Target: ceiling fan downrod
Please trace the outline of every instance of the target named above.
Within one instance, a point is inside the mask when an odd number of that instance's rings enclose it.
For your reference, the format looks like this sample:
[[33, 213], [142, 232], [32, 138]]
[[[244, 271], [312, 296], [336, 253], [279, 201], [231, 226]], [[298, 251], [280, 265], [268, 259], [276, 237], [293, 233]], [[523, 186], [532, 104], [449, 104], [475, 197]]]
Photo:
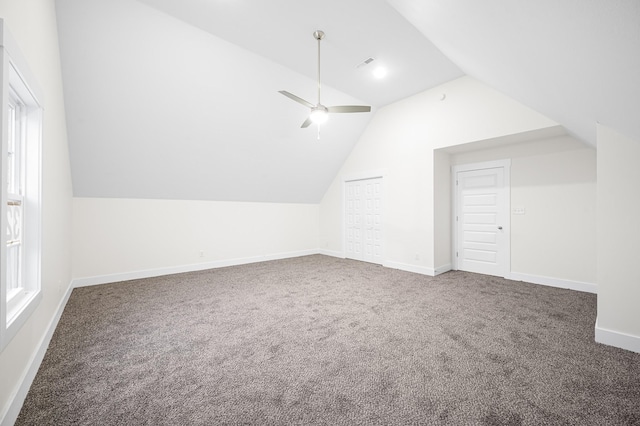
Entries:
[[317, 30], [312, 34], [317, 41], [317, 58], [318, 56], [317, 64], [318, 86], [318, 105], [321, 105], [321, 55], [320, 51], [321, 47], [321, 40], [324, 38], [325, 34], [322, 30]]
[[318, 43], [317, 53], [318, 52], [317, 70], [318, 78], [317, 88], [318, 92], [318, 101], [315, 105], [308, 101], [284, 90], [280, 90], [279, 93], [304, 106], [310, 109], [309, 117], [302, 123], [301, 128], [306, 128], [312, 123], [320, 124], [325, 121], [330, 113], [353, 113], [370, 112], [372, 107], [361, 105], [346, 105], [325, 107], [321, 102], [321, 51], [320, 43], [326, 34], [322, 30], [317, 30], [312, 34]]

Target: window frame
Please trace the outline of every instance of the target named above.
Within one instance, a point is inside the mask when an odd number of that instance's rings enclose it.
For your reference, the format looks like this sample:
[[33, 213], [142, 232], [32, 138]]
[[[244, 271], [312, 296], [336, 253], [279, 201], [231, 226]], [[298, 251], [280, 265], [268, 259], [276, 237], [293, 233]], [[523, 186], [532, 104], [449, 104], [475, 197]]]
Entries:
[[[41, 283], [41, 254], [42, 164], [41, 156], [42, 150], [43, 97], [40, 89], [17, 45], [7, 30], [4, 22], [0, 18], [0, 114], [1, 154], [2, 160], [0, 168], [1, 181], [0, 230], [0, 351], [2, 351], [34, 312], [42, 298]], [[9, 200], [18, 198], [21, 203], [20, 258], [19, 272], [21, 276], [19, 288], [9, 291], [7, 281], [7, 230], [8, 222], [7, 213]], [[11, 101], [20, 106], [19, 116], [17, 122], [22, 126], [18, 130], [22, 143], [19, 162], [23, 164], [18, 177], [20, 190], [9, 195], [8, 180], [9, 105]]]
[[[24, 204], [24, 155], [26, 124], [25, 106], [20, 98], [10, 85], [9, 90], [8, 110], [13, 112], [7, 126], [8, 138], [7, 152], [12, 148], [13, 162], [7, 166], [7, 209], [12, 205], [19, 208], [19, 222], [18, 226], [20, 237], [13, 245], [8, 240], [5, 247], [7, 251], [5, 258], [9, 259], [9, 251], [14, 250], [18, 265], [15, 273], [17, 286], [6, 283], [7, 293], [6, 299], [7, 311], [10, 319], [11, 313], [19, 306], [20, 292], [24, 291], [23, 280], [24, 275], [23, 270], [24, 265], [23, 258]], [[5, 265], [7, 273], [12, 266]]]

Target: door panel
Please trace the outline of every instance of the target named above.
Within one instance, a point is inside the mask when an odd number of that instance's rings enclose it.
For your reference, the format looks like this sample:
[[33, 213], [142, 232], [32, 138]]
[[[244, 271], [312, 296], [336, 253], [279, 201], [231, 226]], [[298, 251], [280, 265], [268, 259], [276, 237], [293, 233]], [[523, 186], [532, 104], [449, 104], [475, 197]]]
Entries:
[[382, 178], [375, 178], [362, 180], [345, 182], [345, 203], [346, 209], [345, 214], [346, 218], [345, 223], [345, 254], [347, 258], [382, 264], [383, 256], [382, 207], [383, 203], [382, 196]]
[[506, 238], [504, 226], [508, 208], [505, 195], [508, 188], [505, 187], [504, 168], [499, 167], [475, 170], [461, 171], [456, 174], [457, 220], [457, 267], [461, 270], [505, 277], [508, 271]]

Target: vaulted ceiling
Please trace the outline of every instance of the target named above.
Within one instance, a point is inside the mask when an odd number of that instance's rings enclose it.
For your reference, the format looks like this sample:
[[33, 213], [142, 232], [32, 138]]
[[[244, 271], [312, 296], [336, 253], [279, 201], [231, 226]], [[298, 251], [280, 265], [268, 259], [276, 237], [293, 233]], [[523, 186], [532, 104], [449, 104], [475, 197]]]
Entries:
[[446, 1], [388, 0], [392, 5], [467, 74], [504, 93], [560, 123], [577, 137], [592, 145], [596, 145], [596, 123], [602, 123], [640, 141], [640, 0], [482, 0], [450, 0]]
[[[640, 141], [640, 3], [636, 0], [575, 0], [571, 1], [475, 0], [268, 0], [56, 0], [74, 191], [75, 196], [102, 197], [192, 199], [317, 203], [378, 108], [467, 74], [557, 121], [582, 140], [595, 145], [595, 124], [600, 121]], [[316, 103], [316, 42], [311, 35], [317, 28], [326, 32], [322, 45], [323, 105], [372, 104], [373, 113], [334, 115], [318, 132], [315, 126], [299, 129], [309, 110], [276, 92], [286, 90]], [[378, 66], [387, 68], [387, 77], [377, 80], [370, 72]], [[369, 57], [376, 58], [370, 65], [357, 67]]]

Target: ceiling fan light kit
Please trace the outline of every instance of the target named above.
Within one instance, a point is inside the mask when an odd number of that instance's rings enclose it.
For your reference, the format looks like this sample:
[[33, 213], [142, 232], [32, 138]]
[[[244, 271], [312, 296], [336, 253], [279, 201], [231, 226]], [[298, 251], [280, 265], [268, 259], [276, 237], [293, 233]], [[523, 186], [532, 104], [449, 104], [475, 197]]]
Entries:
[[328, 116], [328, 112], [327, 108], [323, 107], [322, 108], [318, 107], [314, 107], [311, 111], [309, 117], [311, 121], [317, 124], [321, 124], [327, 121], [329, 117]]
[[305, 120], [301, 126], [301, 128], [306, 128], [312, 123], [322, 124], [327, 121], [329, 113], [344, 113], [371, 112], [371, 106], [348, 105], [342, 106], [335, 106], [327, 107], [321, 104], [320, 56], [320, 43], [326, 34], [322, 30], [317, 30], [313, 33], [313, 37], [318, 41], [318, 65], [317, 69], [318, 81], [317, 87], [318, 93], [318, 100], [316, 105], [313, 104], [289, 92], [283, 90], [278, 92], [285, 96], [309, 108], [310, 112], [309, 117]]

